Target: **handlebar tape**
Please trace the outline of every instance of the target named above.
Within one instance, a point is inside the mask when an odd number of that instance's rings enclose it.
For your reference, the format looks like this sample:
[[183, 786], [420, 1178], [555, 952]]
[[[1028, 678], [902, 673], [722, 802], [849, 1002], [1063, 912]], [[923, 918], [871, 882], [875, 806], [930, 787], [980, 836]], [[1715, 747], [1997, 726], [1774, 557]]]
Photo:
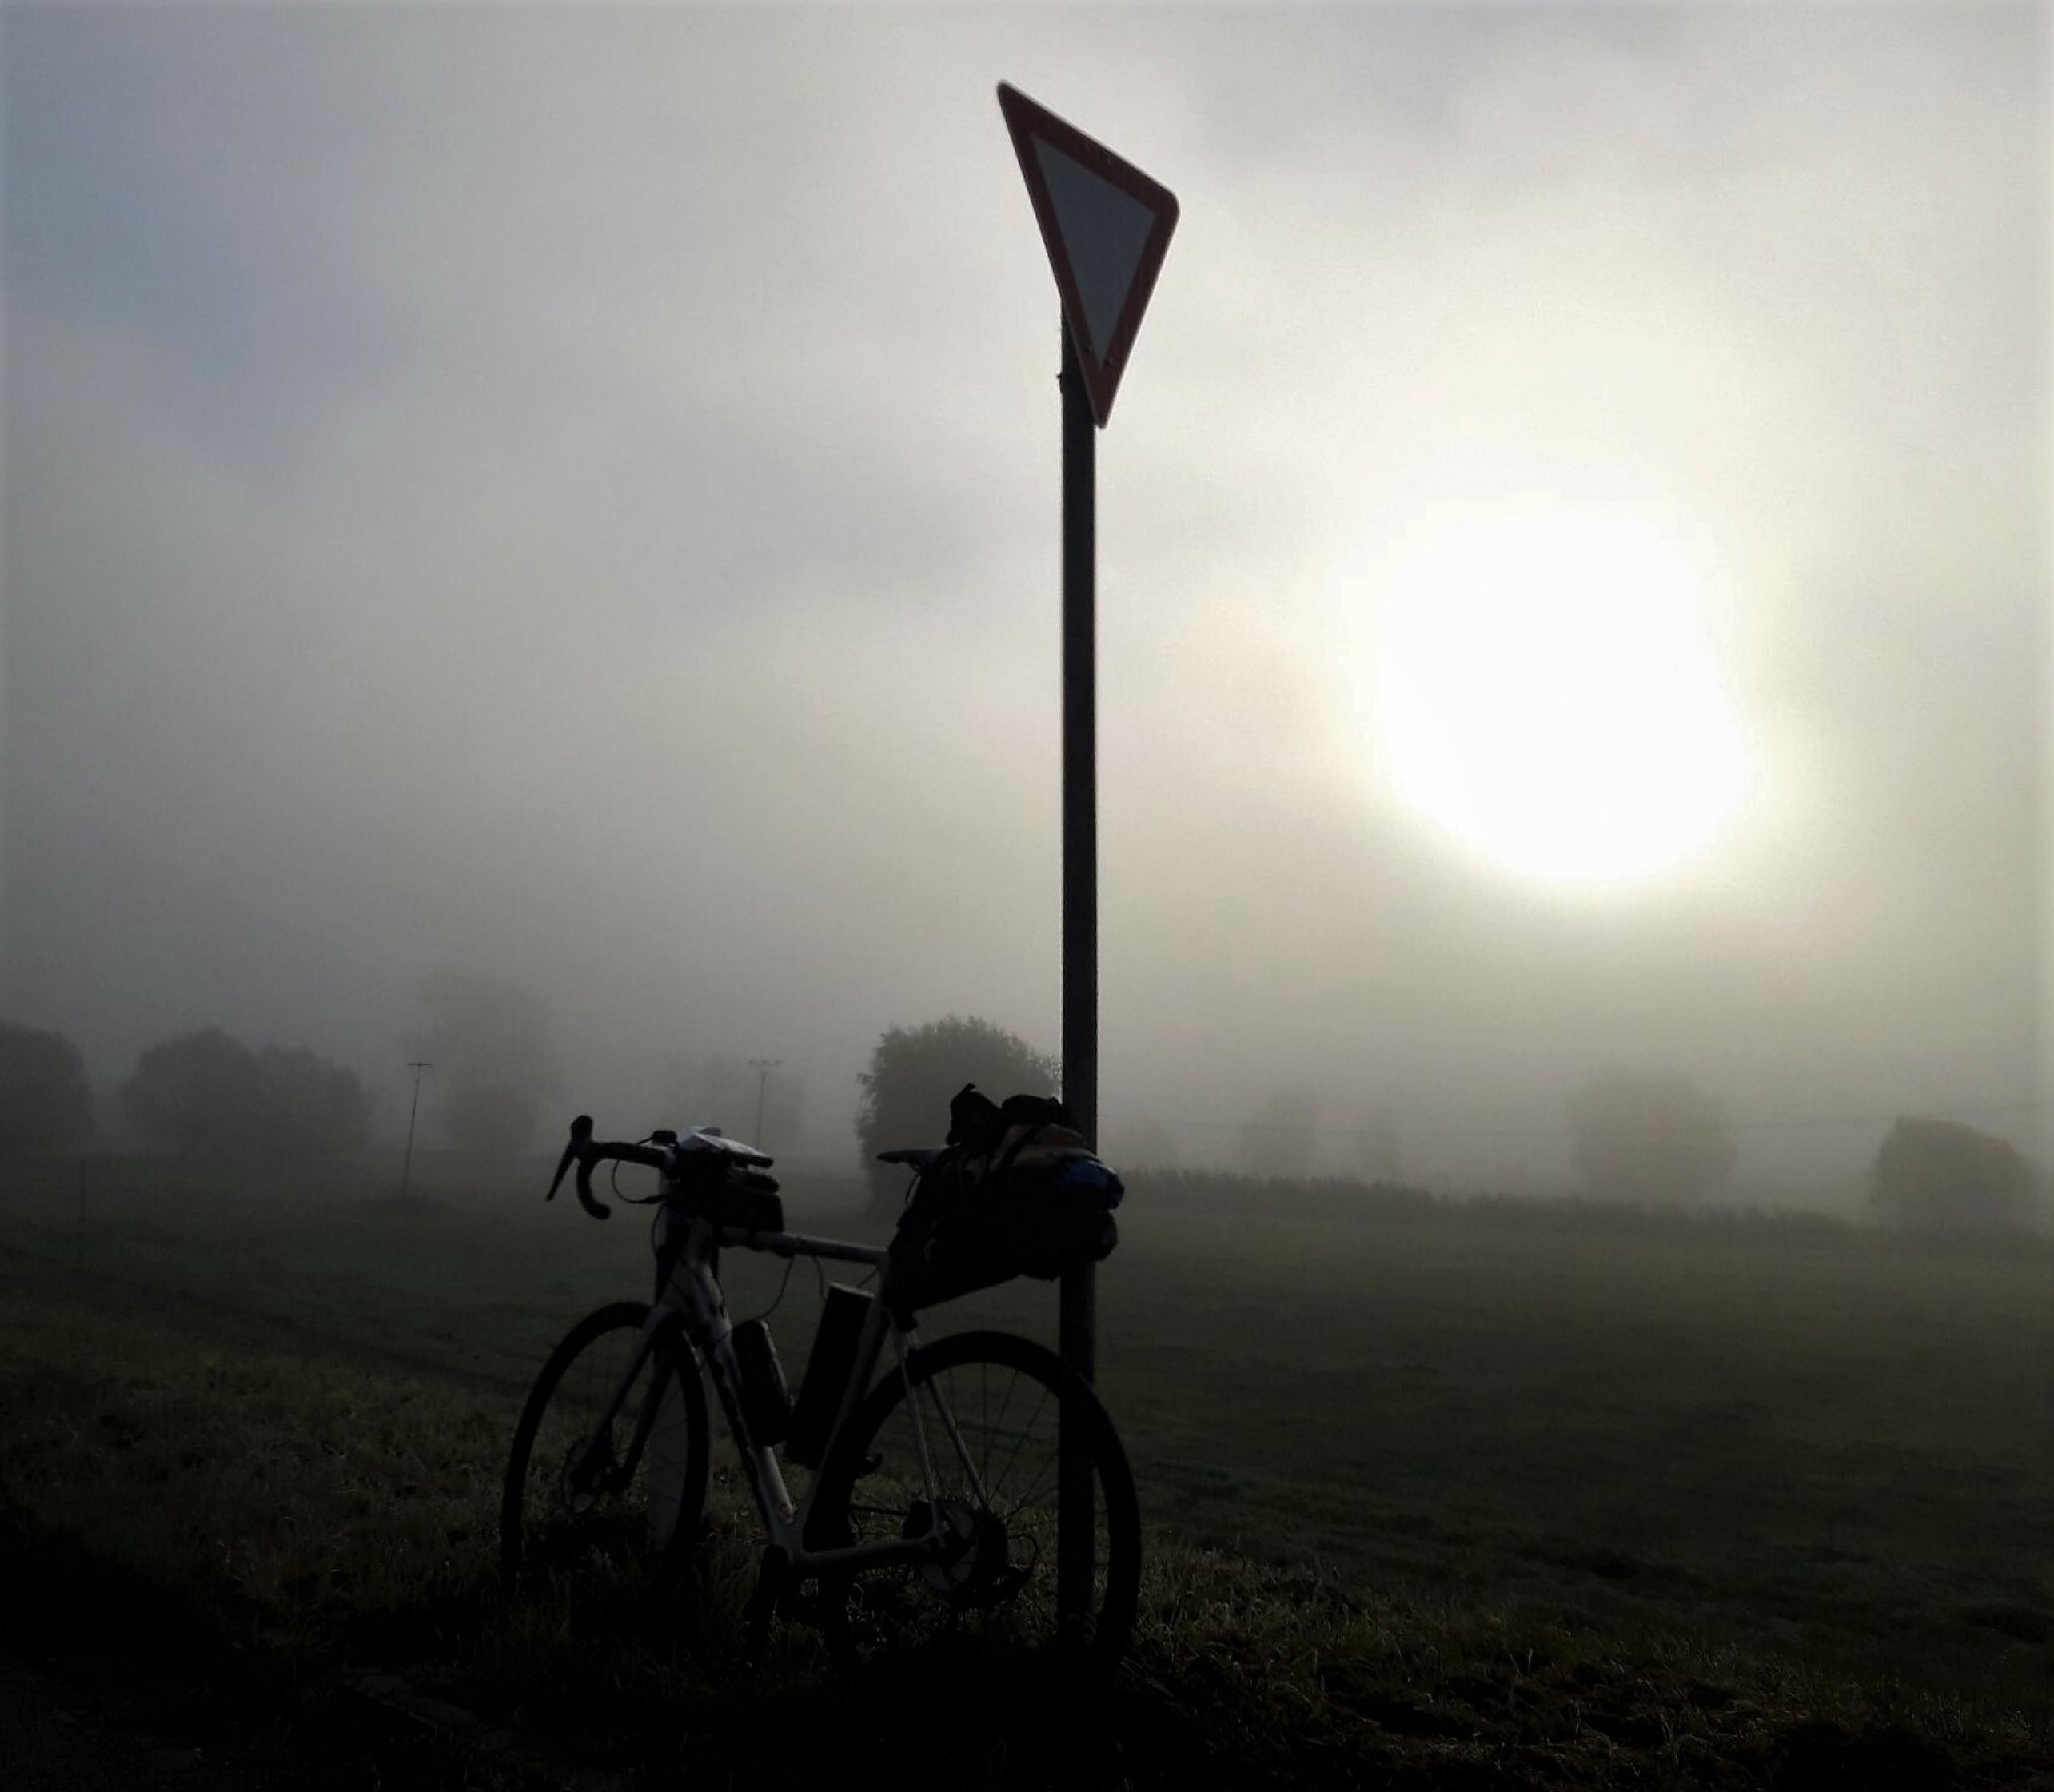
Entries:
[[588, 1145], [580, 1155], [575, 1188], [580, 1203], [593, 1217], [604, 1219], [610, 1216], [611, 1208], [595, 1198], [590, 1187], [591, 1171], [598, 1163], [610, 1160], [637, 1163], [661, 1171], [668, 1167], [668, 1154], [656, 1147], [647, 1147], [628, 1142], [611, 1142]]
[[573, 1187], [580, 1203], [592, 1217], [601, 1219], [610, 1218], [611, 1208], [595, 1198], [591, 1187], [591, 1171], [598, 1163], [609, 1160], [634, 1163], [661, 1171], [669, 1167], [669, 1155], [664, 1149], [626, 1142], [594, 1142], [592, 1138], [592, 1122], [589, 1116], [580, 1115], [571, 1124], [570, 1139], [560, 1157], [545, 1199], [553, 1200], [567, 1169], [574, 1163], [578, 1166]]
[[582, 1207], [594, 1218], [603, 1220], [610, 1217], [611, 1208], [595, 1198], [591, 1187], [591, 1173], [596, 1156], [581, 1154], [579, 1158], [575, 1183], [575, 1191]]

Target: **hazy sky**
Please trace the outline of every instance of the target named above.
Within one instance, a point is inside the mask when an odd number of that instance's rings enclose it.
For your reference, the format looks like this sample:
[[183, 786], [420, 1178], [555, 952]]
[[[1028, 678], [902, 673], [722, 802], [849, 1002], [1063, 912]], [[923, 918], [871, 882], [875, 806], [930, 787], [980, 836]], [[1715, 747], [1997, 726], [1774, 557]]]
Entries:
[[[356, 1063], [396, 1113], [421, 973], [450, 964], [528, 981], [554, 1004], [575, 1108], [643, 1128], [659, 1060], [677, 1050], [775, 1054], [806, 1070], [816, 1140], [829, 1145], [880, 1027], [974, 1011], [1055, 1046], [1059, 1032], [1057, 310], [993, 89], [1007, 78], [1175, 188], [1183, 216], [1099, 460], [1104, 1115], [1231, 1125], [1280, 1084], [1310, 1082], [1337, 1130], [1386, 1105], [1422, 1173], [1558, 1175], [1564, 1092], [1605, 1064], [1684, 1071], [1759, 1123], [2048, 1096], [2050, 74], [2043, 7], [1613, 7], [1220, 10], [10, 9], [6, 17], [5, 1013], [71, 1032], [104, 1076], [162, 1034], [208, 1021]], [[1716, 724], [1738, 744], [1720, 808], [1676, 864], [1629, 875], [1547, 875], [1422, 804], [1392, 726], [1393, 595], [1426, 565], [1425, 615], [1472, 617], [1435, 648], [1487, 701], [1413, 690], [1483, 804], [1527, 817], [1543, 845], [1618, 822], [1626, 798], [1565, 802], [1554, 729], [1604, 741], [1649, 812], [1689, 819], [1694, 747]], [[1594, 637], [1521, 632], [1605, 584], [1689, 662], [1685, 704]], [[1768, 1180], [1861, 1167], [1881, 1127], [1750, 1129], [1741, 1174]], [[1992, 1118], [2030, 1144], [2047, 1114]]]

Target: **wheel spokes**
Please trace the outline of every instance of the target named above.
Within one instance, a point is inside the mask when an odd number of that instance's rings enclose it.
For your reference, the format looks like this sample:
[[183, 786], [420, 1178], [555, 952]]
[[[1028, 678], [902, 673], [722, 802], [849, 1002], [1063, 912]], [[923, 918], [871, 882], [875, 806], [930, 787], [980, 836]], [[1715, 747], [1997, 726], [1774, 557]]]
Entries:
[[[641, 1575], [649, 1559], [660, 1555], [676, 1531], [691, 1469], [691, 1431], [673, 1359], [652, 1352], [640, 1356], [640, 1329], [623, 1327], [598, 1337], [568, 1364], [549, 1400], [531, 1446], [521, 1501], [521, 1557], [524, 1566], [547, 1571], [569, 1570]], [[621, 1391], [632, 1365], [634, 1379]]]
[[[860, 1621], [905, 1642], [960, 1639], [967, 1631], [1037, 1641], [1054, 1639], [1055, 1512], [1051, 1498], [1059, 1462], [1060, 1401], [1049, 1383], [1011, 1365], [982, 1360], [946, 1368], [909, 1391], [921, 1402], [920, 1425], [935, 1482], [932, 1495], [961, 1517], [949, 1529], [957, 1541], [930, 1560], [856, 1575], [856, 1602]], [[911, 1412], [903, 1396], [889, 1411], [872, 1446], [883, 1459], [883, 1472], [865, 1485], [866, 1500], [845, 1508], [867, 1539], [923, 1532], [929, 1494], [920, 1474]], [[1104, 1602], [1111, 1551], [1103, 1493], [1096, 1492], [1092, 1581], [1095, 1614]]]

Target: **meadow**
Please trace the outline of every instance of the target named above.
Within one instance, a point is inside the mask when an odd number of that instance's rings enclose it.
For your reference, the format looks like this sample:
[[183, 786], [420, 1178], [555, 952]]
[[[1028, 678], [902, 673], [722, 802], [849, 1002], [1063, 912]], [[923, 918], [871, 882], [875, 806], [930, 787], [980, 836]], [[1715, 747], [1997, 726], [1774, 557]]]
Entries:
[[[1174, 1784], [1201, 1758], [1250, 1783], [1805, 1785], [2035, 1784], [2054, 1747], [2054, 1249], [1939, 1247], [1837, 1223], [1757, 1216], [1671, 1217], [1173, 1177], [1139, 1180], [1122, 1212], [1123, 1245], [1099, 1274], [1101, 1387], [1137, 1470], [1152, 1562], [1126, 1701], [1091, 1760], [1106, 1783]], [[79, 1576], [102, 1578], [175, 1634], [257, 1656], [302, 1690], [301, 1723], [361, 1731], [306, 1689], [397, 1670], [561, 1755], [660, 1779], [683, 1734], [743, 1776], [804, 1738], [755, 1718], [798, 1690], [849, 1734], [868, 1721], [798, 1638], [741, 1689], [728, 1657], [748, 1567], [740, 1529], [717, 1527], [683, 1630], [608, 1639], [498, 1609], [490, 1589], [491, 1509], [506, 1438], [534, 1367], [571, 1320], [604, 1299], [646, 1293], [647, 1241], [631, 1209], [604, 1227], [540, 1198], [546, 1166], [416, 1161], [414, 1210], [393, 1207], [393, 1165], [300, 1174], [107, 1158], [14, 1171], [0, 1187], [0, 1502], [16, 1610]], [[804, 1362], [819, 1291], [812, 1272], [730, 1253], [727, 1280], [736, 1315], [766, 1310], [791, 1372]], [[928, 1335], [987, 1320], [1053, 1339], [1053, 1289], [1025, 1282], [939, 1311]], [[858, 1183], [830, 1174], [786, 1182], [795, 1228], [863, 1235]], [[1029, 1730], [977, 1755], [984, 1784], [1074, 1783]], [[520, 1778], [511, 1754], [463, 1771]]]

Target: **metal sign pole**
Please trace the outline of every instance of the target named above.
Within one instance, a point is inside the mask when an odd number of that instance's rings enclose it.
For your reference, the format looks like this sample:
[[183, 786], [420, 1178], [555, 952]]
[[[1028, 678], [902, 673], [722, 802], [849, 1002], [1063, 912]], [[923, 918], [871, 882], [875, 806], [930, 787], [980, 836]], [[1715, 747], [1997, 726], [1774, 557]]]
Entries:
[[[1070, 326], [1062, 327], [1063, 571], [1063, 948], [1061, 1039], [1063, 1097], [1083, 1135], [1096, 1149], [1098, 1084], [1095, 637], [1095, 421]], [[1057, 1586], [1059, 1618], [1071, 1627], [1090, 1616], [1096, 1511], [1091, 1464], [1083, 1440], [1071, 1436], [1067, 1405], [1059, 1443]], [[1066, 1271], [1060, 1282], [1059, 1335], [1062, 1360], [1089, 1384], [1095, 1373], [1095, 1266], [1088, 1263]]]
[[[1170, 190], [1003, 82], [997, 94], [1062, 301], [1063, 820], [1062, 1056], [1063, 1098], [1079, 1129], [1095, 1151], [1098, 1143], [1098, 1092], [1095, 638], [1095, 431], [1107, 421], [1121, 377], [1179, 213]], [[1059, 1440], [1057, 1586], [1059, 1620], [1073, 1635], [1092, 1610], [1096, 1499], [1087, 1445], [1066, 1423]], [[1064, 1273], [1060, 1287], [1059, 1345], [1063, 1364], [1089, 1385], [1095, 1373], [1095, 1269], [1087, 1265]]]

